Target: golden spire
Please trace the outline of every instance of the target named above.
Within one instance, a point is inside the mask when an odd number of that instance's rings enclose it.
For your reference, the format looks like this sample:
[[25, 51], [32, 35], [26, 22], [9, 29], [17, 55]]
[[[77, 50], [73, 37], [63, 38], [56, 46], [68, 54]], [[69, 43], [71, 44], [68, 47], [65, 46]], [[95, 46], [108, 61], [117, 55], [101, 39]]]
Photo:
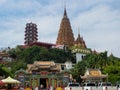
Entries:
[[66, 5], [64, 8], [64, 12], [63, 17], [61, 21], [61, 22], [58, 35], [57, 39], [56, 44], [60, 45], [64, 45], [68, 47], [75, 45], [74, 44], [74, 37], [70, 23], [69, 18], [67, 16]]

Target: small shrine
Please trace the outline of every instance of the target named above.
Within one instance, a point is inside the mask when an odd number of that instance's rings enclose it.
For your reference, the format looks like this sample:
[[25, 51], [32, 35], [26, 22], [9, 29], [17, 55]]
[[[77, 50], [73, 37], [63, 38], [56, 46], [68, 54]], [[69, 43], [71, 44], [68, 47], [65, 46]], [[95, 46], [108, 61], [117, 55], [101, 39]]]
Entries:
[[84, 83], [85, 82], [101, 82], [106, 80], [108, 76], [106, 73], [106, 75], [102, 74], [102, 72], [98, 69], [87, 69], [84, 75], [85, 76], [80, 76]]

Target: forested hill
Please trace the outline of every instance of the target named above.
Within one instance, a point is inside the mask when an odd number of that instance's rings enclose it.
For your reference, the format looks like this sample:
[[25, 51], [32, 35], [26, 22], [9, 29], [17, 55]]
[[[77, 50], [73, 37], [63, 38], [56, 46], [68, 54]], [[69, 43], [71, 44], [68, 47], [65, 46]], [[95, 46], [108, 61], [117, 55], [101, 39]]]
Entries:
[[[24, 48], [17, 46], [16, 48], [12, 49], [11, 48], [9, 52], [10, 56], [14, 59], [12, 62], [6, 64], [5, 66], [3, 65], [0, 66], [1, 71], [7, 71], [2, 73], [3, 75], [8, 72], [6, 68], [3, 69], [3, 67], [7, 67], [11, 67], [11, 71], [9, 73], [15, 73], [15, 71], [20, 69], [21, 68], [27, 69], [26, 68], [27, 64], [31, 64], [35, 62], [33, 61], [54, 61], [56, 63], [63, 63], [68, 60], [73, 62], [74, 64], [75, 62], [75, 54], [71, 53], [71, 51], [69, 50], [53, 49], [47, 49], [43, 47], [35, 46]], [[86, 55], [82, 61], [78, 62], [75, 66], [71, 71], [72, 75], [78, 80], [80, 81], [80, 75], [82, 75], [84, 74], [86, 69], [89, 68], [95, 69], [93, 68], [99, 69], [103, 72], [101, 73], [107, 74], [109, 75], [108, 80], [114, 83], [115, 81], [120, 80], [120, 58], [118, 58], [112, 55], [108, 56], [106, 51], [98, 54], [90, 54]], [[5, 74], [7, 75], [9, 74]]]

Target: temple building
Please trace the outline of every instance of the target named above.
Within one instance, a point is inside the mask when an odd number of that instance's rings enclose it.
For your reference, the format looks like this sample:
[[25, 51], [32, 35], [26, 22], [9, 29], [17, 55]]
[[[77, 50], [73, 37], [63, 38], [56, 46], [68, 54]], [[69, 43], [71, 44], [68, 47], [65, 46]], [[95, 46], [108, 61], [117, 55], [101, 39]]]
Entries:
[[66, 47], [70, 47], [74, 45], [74, 35], [72, 31], [72, 30], [69, 19], [67, 15], [66, 8], [64, 10], [64, 14], [61, 22], [58, 35], [56, 43], [58, 45], [65, 45]]
[[106, 80], [108, 76], [106, 73], [106, 75], [102, 74], [102, 72], [98, 69], [87, 69], [85, 74], [83, 75], [85, 76], [80, 76], [84, 83], [85, 82], [102, 82]]
[[67, 14], [66, 7], [64, 10], [63, 18], [62, 18], [59, 30], [58, 36], [56, 42], [57, 45], [65, 45], [67, 47], [77, 46], [81, 48], [87, 48], [87, 47], [84, 40], [83, 41], [83, 37], [80, 36], [80, 33], [78, 33], [78, 36], [76, 40], [75, 41], [74, 36], [70, 22], [68, 17]]
[[4, 64], [8, 62], [11, 62], [13, 60], [10, 56], [9, 53], [5, 52], [0, 52], [0, 64]]
[[44, 42], [42, 42], [38, 41], [38, 36], [37, 25], [36, 24], [31, 22], [32, 23], [27, 23], [25, 29], [25, 39], [24, 37], [25, 41], [24, 44], [26, 45], [21, 45], [21, 47], [25, 48], [30, 46], [34, 46], [34, 45], [43, 47], [48, 48], [52, 48], [52, 47], [57, 45], [55, 44]]
[[28, 23], [27, 22], [26, 26], [25, 30], [26, 28], [25, 33], [25, 43], [24, 41], [25, 45], [29, 45], [34, 42], [37, 42], [38, 38], [37, 25], [33, 23]]
[[51, 84], [54, 88], [58, 86], [58, 85], [63, 86], [64, 86], [72, 79], [71, 76], [69, 69], [73, 68], [74, 63], [73, 65], [71, 62], [59, 63], [55, 63], [52, 61], [36, 61], [32, 64], [28, 64], [27, 67], [26, 71], [22, 70], [21, 69], [15, 72], [16, 76], [16, 80], [17, 79], [22, 82], [23, 85], [29, 84], [29, 85], [34, 87], [39, 86], [42, 84], [44, 87], [45, 88], [49, 88], [49, 87]]

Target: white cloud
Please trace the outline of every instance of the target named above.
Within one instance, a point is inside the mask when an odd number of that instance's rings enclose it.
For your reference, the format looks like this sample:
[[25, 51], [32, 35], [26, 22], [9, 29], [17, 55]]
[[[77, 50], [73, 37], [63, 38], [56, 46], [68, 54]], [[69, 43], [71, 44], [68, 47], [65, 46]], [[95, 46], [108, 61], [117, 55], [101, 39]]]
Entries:
[[6, 2], [8, 0], [0, 0], [0, 5]]
[[[11, 46], [15, 46], [20, 44], [24, 44], [24, 35], [25, 27], [26, 23], [32, 22], [38, 24], [39, 40], [40, 41], [55, 43], [56, 41], [57, 36], [59, 28], [63, 13], [64, 6], [63, 1], [58, 1], [52, 0], [48, 2], [50, 3], [41, 3], [41, 1], [33, 0], [21, 0], [8, 2], [7, 0], [0, 0], [0, 7], [2, 7], [0, 11], [1, 12], [0, 17], [1, 22], [0, 23], [0, 32], [1, 30], [0, 40], [1, 42], [0, 47], [7, 46], [5, 47]], [[66, 1], [67, 10], [68, 14], [74, 34], [75, 38], [77, 36], [78, 32], [77, 28], [80, 27], [80, 32], [86, 42], [87, 46], [90, 48], [95, 49], [99, 51], [104, 51], [106, 50], [120, 57], [119, 47], [120, 45], [120, 35], [119, 37], [120, 29], [119, 31], [120, 27], [119, 25], [120, 21], [120, 10], [118, 9], [114, 10], [112, 6], [115, 3], [119, 2], [119, 0], [113, 1], [115, 0], [93, 0], [95, 1], [87, 0], [79, 0], [73, 1], [75, 0], [68, 0], [70, 1]], [[4, 8], [3, 5], [7, 5], [8, 6], [4, 6]], [[1, 15], [5, 15], [6, 16], [1, 16]], [[2, 11], [6, 10], [5, 11], [5, 12]]]

